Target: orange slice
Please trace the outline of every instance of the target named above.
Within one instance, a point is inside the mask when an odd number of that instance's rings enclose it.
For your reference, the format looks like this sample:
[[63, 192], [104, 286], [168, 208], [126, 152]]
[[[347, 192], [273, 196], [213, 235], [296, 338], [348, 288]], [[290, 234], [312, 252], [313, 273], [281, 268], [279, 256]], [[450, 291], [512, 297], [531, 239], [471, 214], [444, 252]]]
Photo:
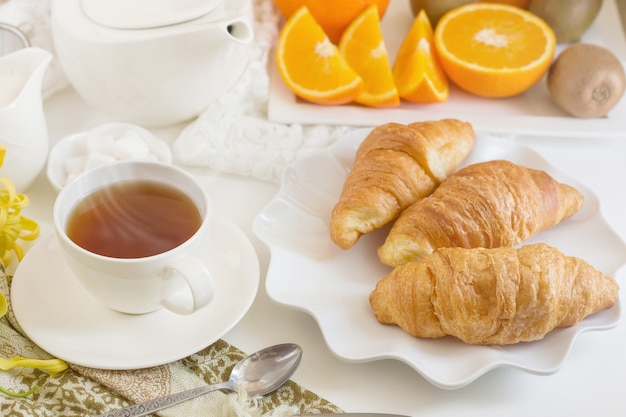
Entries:
[[376, 5], [371, 5], [352, 22], [345, 31], [340, 41], [338, 49], [347, 62], [364, 81], [364, 90], [354, 99], [358, 103], [373, 107], [392, 107], [400, 105], [400, 99], [393, 78], [386, 48], [380, 26], [380, 19]]
[[449, 96], [449, 87], [447, 78], [440, 65], [434, 50], [432, 26], [423, 8], [418, 14], [400, 47], [393, 68], [393, 74], [400, 97], [408, 101], [420, 103], [433, 103], [446, 101]]
[[299, 97], [314, 103], [327, 105], [344, 104], [352, 101], [361, 93], [364, 83], [354, 70], [349, 66], [336, 47], [328, 38], [304, 5], [287, 20], [280, 33], [276, 49], [276, 61], [278, 70], [284, 82]]
[[443, 16], [435, 29], [434, 42], [442, 67], [449, 79], [461, 88], [476, 95], [487, 97], [508, 97], [522, 93], [537, 83], [549, 68], [553, 58], [556, 45], [555, 33], [545, 22], [528, 11], [508, 5], [483, 3], [472, 3], [452, 10]]

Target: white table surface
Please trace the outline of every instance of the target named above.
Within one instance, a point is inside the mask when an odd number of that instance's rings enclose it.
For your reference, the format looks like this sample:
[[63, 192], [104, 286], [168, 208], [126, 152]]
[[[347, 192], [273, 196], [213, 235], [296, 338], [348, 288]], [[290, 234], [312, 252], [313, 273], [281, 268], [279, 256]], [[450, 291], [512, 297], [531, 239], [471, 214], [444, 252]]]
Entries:
[[[329, 351], [315, 321], [307, 314], [275, 305], [267, 296], [263, 285], [270, 257], [268, 249], [253, 235], [251, 225], [256, 215], [278, 191], [278, 185], [248, 178], [203, 171], [200, 175], [211, 194], [215, 211], [237, 224], [250, 239], [257, 250], [261, 266], [261, 285], [255, 302], [245, 318], [223, 338], [246, 352], [279, 342], [296, 342], [304, 348], [304, 357], [301, 365], [293, 377], [294, 381], [350, 412], [362, 411], [395, 413], [413, 416], [577, 416], [601, 415], [606, 416], [626, 416], [626, 324], [622, 323], [612, 330], [582, 334], [575, 343], [569, 357], [560, 371], [550, 376], [536, 376], [513, 369], [497, 369], [487, 373], [466, 387], [456, 390], [443, 390], [430, 384], [407, 365], [393, 360], [388, 360], [359, 364], [347, 363], [337, 358]], [[523, 139], [527, 144], [542, 154], [561, 171], [580, 180], [597, 193], [606, 218], [622, 238], [626, 239], [626, 121], [624, 139]], [[51, 146], [65, 135], [90, 128], [98, 124], [112, 120], [87, 106], [70, 88], [49, 98], [44, 105], [49, 128]], [[42, 173], [35, 184], [26, 192], [32, 202], [25, 213], [42, 224], [44, 233], [51, 233], [51, 210], [55, 193]], [[165, 129], [154, 129], [154, 133], [171, 143], [184, 126], [175, 126]], [[626, 287], [623, 272], [621, 282]]]

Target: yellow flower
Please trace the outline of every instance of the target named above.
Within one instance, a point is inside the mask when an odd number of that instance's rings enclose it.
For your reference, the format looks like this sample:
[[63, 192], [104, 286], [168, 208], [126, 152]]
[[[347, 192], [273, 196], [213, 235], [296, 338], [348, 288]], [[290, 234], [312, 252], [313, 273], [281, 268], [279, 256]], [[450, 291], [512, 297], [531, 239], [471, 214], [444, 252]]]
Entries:
[[[21, 215], [21, 210], [30, 204], [27, 195], [17, 193], [11, 180], [0, 177], [0, 186], [5, 188], [0, 190], [0, 258], [5, 266], [9, 265], [14, 252], [20, 261], [24, 254], [23, 248], [17, 243], [18, 239], [29, 241], [33, 240], [39, 237], [40, 231], [39, 225], [34, 221]], [[0, 145], [0, 167], [2, 166], [6, 152], [6, 145]]]
[[[0, 358], [0, 370], [8, 370], [15, 367], [19, 367], [34, 368], [49, 371], [51, 378], [68, 368], [67, 363], [62, 360], [58, 359], [40, 360], [42, 359], [30, 359], [18, 356], [11, 358]], [[0, 387], [0, 391], [8, 395], [16, 397], [23, 397], [34, 393], [38, 388], [36, 385], [27, 391], [22, 393], [16, 393]], [[8, 310], [8, 304], [4, 295], [0, 291], [0, 318], [6, 314]]]
[[[20, 261], [24, 254], [23, 248], [17, 243], [17, 239], [28, 240], [35, 240], [39, 235], [40, 231], [39, 226], [36, 222], [21, 215], [21, 210], [29, 204], [27, 196], [17, 193], [13, 184], [9, 179], [0, 177], [0, 185], [5, 188], [0, 190], [0, 262], [5, 266], [9, 264], [14, 252]], [[0, 370], [8, 370], [15, 367], [35, 368], [48, 371], [52, 377], [68, 368], [66, 363], [59, 359], [42, 360], [38, 359], [30, 359], [22, 357], [14, 357], [12, 358], [0, 358]], [[23, 393], [16, 393], [0, 387], [0, 392], [17, 397], [28, 396], [37, 390], [36, 386]], [[0, 319], [8, 312], [8, 301], [0, 291]], [[5, 145], [0, 145], [0, 168], [4, 161], [6, 150]]]
[[48, 371], [51, 377], [55, 376], [59, 373], [67, 369], [67, 364], [63, 361], [59, 359], [39, 360], [41, 359], [30, 359], [18, 356], [8, 359], [0, 358], [0, 369], [5, 371], [15, 367], [22, 367], [39, 369]]
[[4, 316], [8, 311], [8, 303], [4, 295], [0, 292], [0, 318]]

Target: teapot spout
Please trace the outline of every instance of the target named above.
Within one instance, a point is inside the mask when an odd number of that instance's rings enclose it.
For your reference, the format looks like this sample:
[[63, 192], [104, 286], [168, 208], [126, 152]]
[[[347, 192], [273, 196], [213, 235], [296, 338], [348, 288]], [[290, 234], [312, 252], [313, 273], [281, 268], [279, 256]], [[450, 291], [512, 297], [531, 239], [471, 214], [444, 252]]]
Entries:
[[248, 44], [252, 42], [254, 36], [253, 33], [252, 25], [249, 18], [245, 16], [243, 16], [234, 19], [226, 23], [226, 30], [229, 37], [233, 40], [238, 43], [244, 44]]

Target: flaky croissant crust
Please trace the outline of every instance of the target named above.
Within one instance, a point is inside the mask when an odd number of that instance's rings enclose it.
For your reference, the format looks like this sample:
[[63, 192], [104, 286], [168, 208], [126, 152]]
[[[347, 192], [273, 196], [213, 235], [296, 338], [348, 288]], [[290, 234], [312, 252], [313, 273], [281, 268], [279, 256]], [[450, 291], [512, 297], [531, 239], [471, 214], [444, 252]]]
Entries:
[[502, 345], [539, 340], [555, 328], [575, 325], [586, 316], [613, 306], [617, 299], [619, 288], [615, 280], [596, 270], [582, 259], [566, 256], [555, 248], [540, 242], [518, 248], [473, 249], [457, 248], [440, 248], [421, 260], [397, 267], [377, 284], [376, 288], [370, 295], [370, 302], [378, 322], [397, 325], [415, 337], [434, 338], [451, 335], [471, 344], [493, 344]]
[[341, 248], [347, 249], [353, 246], [362, 234], [369, 233], [395, 219], [400, 212], [418, 199], [428, 195], [447, 177], [455, 170], [471, 149], [474, 139], [474, 132], [471, 124], [454, 119], [445, 119], [436, 121], [417, 122], [407, 125], [395, 123], [387, 123], [374, 128], [357, 149], [353, 166], [344, 183], [340, 197], [331, 214], [330, 223], [330, 232], [332, 240]]
[[440, 247], [487, 247], [514, 246], [572, 216], [581, 209], [584, 199], [583, 195], [573, 187], [559, 182], [543, 171], [533, 169], [504, 160], [494, 160], [470, 165], [456, 172], [441, 183], [431, 196], [417, 201], [402, 212], [390, 230], [385, 242], [378, 250], [380, 260], [387, 265], [396, 266], [406, 262], [417, 260]]

